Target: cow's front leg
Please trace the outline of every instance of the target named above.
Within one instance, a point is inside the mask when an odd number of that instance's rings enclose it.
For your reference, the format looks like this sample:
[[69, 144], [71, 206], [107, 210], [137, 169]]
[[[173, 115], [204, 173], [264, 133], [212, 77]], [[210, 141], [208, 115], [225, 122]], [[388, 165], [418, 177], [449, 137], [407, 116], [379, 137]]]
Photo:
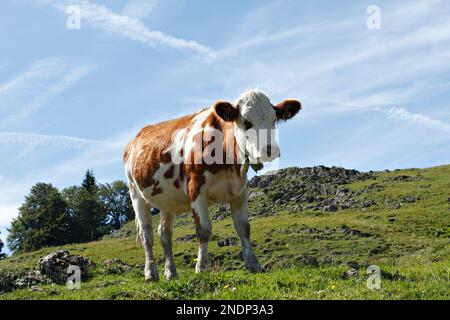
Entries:
[[170, 280], [178, 277], [173, 257], [172, 247], [172, 243], [173, 223], [174, 215], [170, 213], [161, 212], [160, 217], [160, 223], [158, 228], [158, 232], [160, 236], [160, 240], [164, 251], [165, 259], [165, 269], [164, 273], [167, 280]]
[[230, 202], [231, 213], [235, 228], [240, 238], [243, 256], [247, 269], [251, 272], [261, 272], [261, 267], [255, 254], [250, 240], [250, 225], [248, 219], [248, 193], [246, 188], [242, 193], [240, 197]]

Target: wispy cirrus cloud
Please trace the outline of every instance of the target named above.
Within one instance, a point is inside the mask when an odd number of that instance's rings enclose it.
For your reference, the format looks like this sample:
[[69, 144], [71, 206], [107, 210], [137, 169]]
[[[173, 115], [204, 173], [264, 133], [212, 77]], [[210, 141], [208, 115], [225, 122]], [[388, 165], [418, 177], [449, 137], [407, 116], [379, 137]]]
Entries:
[[159, 1], [157, 0], [131, 0], [127, 2], [122, 10], [122, 14], [131, 17], [139, 19], [141, 19], [149, 15], [153, 12]]
[[450, 124], [437, 119], [432, 118], [426, 115], [419, 113], [414, 113], [409, 111], [404, 108], [398, 107], [393, 107], [384, 111], [387, 115], [390, 118], [402, 120], [412, 123], [428, 127], [429, 128], [441, 131], [445, 133], [450, 137]]
[[23, 144], [29, 146], [35, 147], [39, 146], [54, 147], [66, 148], [75, 149], [82, 149], [88, 147], [97, 147], [105, 144], [105, 141], [85, 139], [74, 137], [67, 136], [63, 135], [49, 135], [32, 133], [14, 132], [0, 132], [0, 144]]
[[63, 58], [53, 57], [36, 61], [27, 69], [8, 82], [0, 84], [0, 128], [8, 127], [12, 125], [16, 122], [33, 114], [43, 107], [51, 99], [61, 94], [87, 75], [93, 70], [94, 66], [92, 65], [77, 63]]
[[[30, 0], [35, 3], [50, 5], [65, 14], [69, 5], [76, 5], [80, 7], [82, 23], [87, 23], [92, 26], [111, 34], [123, 37], [131, 40], [140, 42], [153, 47], [156, 47], [161, 45], [176, 49], [190, 50], [210, 56], [214, 56], [214, 51], [209, 47], [192, 40], [188, 40], [168, 35], [161, 31], [152, 30], [147, 27], [137, 18], [131, 16], [119, 14], [105, 6], [93, 3], [87, 0]], [[135, 6], [139, 8], [139, 3]], [[127, 9], [131, 11], [135, 9]]]

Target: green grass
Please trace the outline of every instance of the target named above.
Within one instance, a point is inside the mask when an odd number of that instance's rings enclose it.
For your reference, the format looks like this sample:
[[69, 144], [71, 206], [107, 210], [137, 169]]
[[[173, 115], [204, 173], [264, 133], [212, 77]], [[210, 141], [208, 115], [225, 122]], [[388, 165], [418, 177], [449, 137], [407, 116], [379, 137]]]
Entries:
[[[416, 169], [376, 173], [376, 180], [358, 181], [347, 186], [352, 190], [358, 191], [375, 182], [381, 186], [381, 191], [372, 191], [359, 197], [373, 199], [377, 204], [363, 210], [350, 209], [329, 213], [310, 211], [297, 212], [279, 211], [276, 215], [264, 217], [251, 216], [252, 239], [261, 264], [266, 266], [267, 272], [260, 274], [250, 274], [243, 270], [243, 263], [239, 256], [240, 246], [219, 247], [217, 241], [226, 237], [236, 236], [230, 218], [213, 222], [214, 237], [210, 244], [211, 271], [200, 275], [194, 274], [193, 266], [197, 248], [195, 242], [174, 242], [174, 253], [180, 279], [168, 282], [163, 279], [158, 283], [145, 283], [142, 268], [144, 257], [142, 248], [136, 245], [134, 236], [63, 246], [70, 252], [88, 257], [99, 265], [89, 281], [83, 283], [81, 290], [67, 290], [63, 285], [42, 285], [41, 291], [34, 292], [28, 288], [0, 294], [0, 299], [449, 299], [450, 285], [450, 187], [450, 165], [427, 169]], [[57, 248], [46, 248], [32, 253], [15, 255], [0, 262], [0, 272], [9, 269], [35, 268], [40, 257]], [[107, 275], [102, 267], [104, 260], [118, 258], [137, 267], [123, 274]], [[366, 285], [367, 278], [366, 269], [368, 265], [377, 265], [382, 269], [381, 290], [369, 290]], [[191, 218], [186, 214], [175, 221], [181, 225], [174, 229], [174, 239], [194, 232], [192, 223], [182, 224], [183, 220], [191, 222]], [[388, 204], [407, 196], [415, 196], [418, 200], [414, 203], [407, 203], [398, 209], [391, 209]], [[160, 244], [157, 240], [154, 247], [161, 278], [163, 278], [163, 257]], [[361, 231], [368, 236], [352, 235], [339, 231], [342, 225]], [[347, 280], [342, 274], [356, 263], [359, 274]], [[416, 181], [393, 181], [394, 176], [405, 175], [423, 178]], [[318, 260], [318, 265], [305, 265], [302, 258], [306, 256]], [[316, 228], [320, 233], [304, 233], [305, 228]], [[126, 228], [134, 228], [131, 222]], [[250, 202], [250, 208], [256, 204]]]

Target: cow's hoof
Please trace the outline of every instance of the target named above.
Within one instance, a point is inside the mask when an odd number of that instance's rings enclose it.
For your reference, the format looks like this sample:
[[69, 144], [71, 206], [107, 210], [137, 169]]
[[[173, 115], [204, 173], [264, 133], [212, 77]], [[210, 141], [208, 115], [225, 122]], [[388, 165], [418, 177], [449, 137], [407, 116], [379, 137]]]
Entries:
[[177, 272], [168, 272], [170, 273], [165, 273], [165, 277], [167, 281], [174, 280], [174, 279], [178, 279], [178, 275]]
[[153, 282], [157, 282], [159, 281], [159, 277], [156, 273], [156, 275], [148, 276], [145, 277], [145, 282], [148, 283]]
[[165, 269], [165, 273], [164, 273], [166, 280], [171, 281], [169, 280], [177, 279], [178, 277], [178, 276], [175, 266], [171, 267], [166, 267]]
[[262, 269], [260, 264], [258, 263], [253, 264], [247, 265], [247, 270], [251, 273], [258, 273], [262, 272]]
[[195, 272], [197, 273], [201, 273], [207, 270], [207, 266], [206, 264], [202, 265], [201, 265], [197, 263], [195, 268]]
[[145, 273], [145, 280], [147, 283], [150, 282], [158, 282], [159, 280], [159, 276], [156, 267], [151, 267], [150, 270], [146, 270]]

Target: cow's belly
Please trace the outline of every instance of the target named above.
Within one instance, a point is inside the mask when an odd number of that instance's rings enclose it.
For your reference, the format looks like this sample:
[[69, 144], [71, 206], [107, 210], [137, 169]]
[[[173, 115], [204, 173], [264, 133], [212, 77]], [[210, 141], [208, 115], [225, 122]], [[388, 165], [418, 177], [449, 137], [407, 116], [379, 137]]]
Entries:
[[178, 214], [189, 212], [191, 209], [189, 199], [182, 189], [185, 188], [177, 188], [173, 185], [173, 181], [164, 179], [165, 180], [160, 180], [160, 186], [163, 191], [155, 195], [153, 193], [154, 188], [147, 188], [143, 190], [144, 197], [150, 204], [153, 207], [155, 207], [163, 211]]
[[[191, 209], [189, 199], [187, 195], [185, 184], [185, 180], [181, 181], [179, 174], [179, 167], [171, 163], [160, 165], [158, 170], [154, 173], [153, 178], [158, 184], [145, 188], [142, 192], [145, 199], [149, 202], [151, 206], [166, 212], [177, 214], [189, 212]], [[167, 171], [172, 167], [174, 167], [173, 172], [168, 178]], [[179, 181], [176, 184], [175, 181]]]
[[[154, 180], [158, 181], [158, 186], [152, 186], [147, 188], [142, 191], [144, 197], [152, 207], [155, 207], [163, 211], [178, 214], [189, 212], [192, 210], [187, 192], [186, 180], [181, 181], [178, 187], [174, 184], [174, 180], [179, 179], [178, 174], [168, 179], [164, 176], [171, 164], [161, 166], [154, 176]], [[228, 203], [232, 200], [240, 196], [242, 192], [246, 192], [246, 178], [241, 178], [236, 172], [224, 170], [214, 174], [205, 171], [205, 183], [199, 191], [205, 195], [209, 206], [218, 203]], [[177, 167], [174, 172], [179, 172]]]

